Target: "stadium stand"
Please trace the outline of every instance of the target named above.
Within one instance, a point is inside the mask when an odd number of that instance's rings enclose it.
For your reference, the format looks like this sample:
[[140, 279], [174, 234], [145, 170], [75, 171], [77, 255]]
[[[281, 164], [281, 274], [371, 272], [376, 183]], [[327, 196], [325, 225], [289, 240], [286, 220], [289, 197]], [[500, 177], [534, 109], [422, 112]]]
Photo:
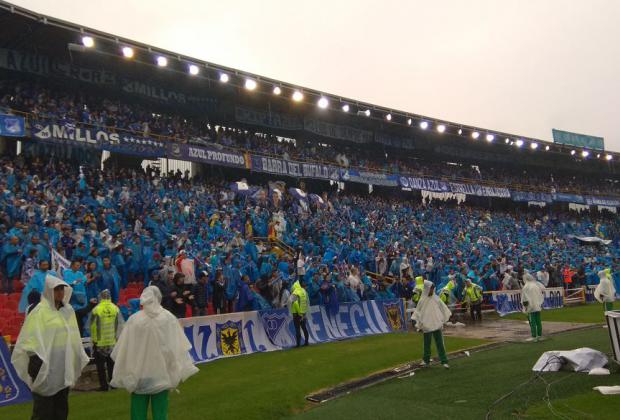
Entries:
[[[525, 269], [538, 274], [552, 286], [596, 284], [598, 270], [611, 268], [615, 282], [620, 283], [618, 219], [615, 212], [620, 205], [616, 159], [567, 153], [570, 148], [554, 145], [547, 151], [511, 145], [518, 136], [476, 141], [453, 126], [443, 134], [387, 124], [384, 119], [345, 114], [318, 114], [313, 104], [291, 105], [287, 98], [251, 97], [240, 88], [196, 79], [106, 54], [94, 55], [68, 54], [67, 44], [78, 42], [78, 33], [61, 26], [48, 26], [14, 15], [0, 30], [8, 41], [27, 24], [37, 28], [22, 43], [3, 42], [0, 48], [0, 115], [17, 122], [13, 132], [0, 135], [0, 265], [4, 293], [0, 293], [0, 334], [17, 337], [40, 260], [51, 261], [53, 270], [61, 274], [72, 260], [80, 267], [72, 276], [83, 283], [87, 298], [108, 287], [126, 317], [137, 310], [140, 291], [151, 282], [161, 288], [165, 306], [181, 318], [198, 312], [196, 301], [202, 300], [208, 314], [286, 306], [285, 291], [300, 275], [306, 279], [311, 305], [397, 297], [411, 299], [417, 275], [432, 280], [440, 289], [449, 281], [455, 281], [454, 299], [459, 301], [466, 277], [488, 290], [520, 286]], [[582, 245], [581, 237], [609, 242]], [[196, 279], [206, 272], [206, 291]], [[179, 271], [186, 276], [175, 284], [173, 278]], [[183, 172], [174, 166], [179, 160], [186, 163]]]

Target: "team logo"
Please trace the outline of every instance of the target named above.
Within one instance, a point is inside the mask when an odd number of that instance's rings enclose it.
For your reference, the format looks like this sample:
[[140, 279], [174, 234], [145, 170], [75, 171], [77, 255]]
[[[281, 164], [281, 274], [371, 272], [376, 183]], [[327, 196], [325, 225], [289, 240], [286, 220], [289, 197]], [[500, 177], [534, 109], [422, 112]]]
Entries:
[[2, 342], [0, 345], [0, 407], [7, 405], [23, 402], [31, 399], [30, 392], [25, 384], [18, 378], [10, 360], [10, 354], [6, 345]]
[[392, 330], [393, 331], [401, 330], [403, 326], [402, 321], [402, 315], [400, 305], [399, 303], [384, 303], [383, 306], [389, 323]]
[[5, 129], [7, 133], [13, 134], [17, 134], [21, 133], [23, 129], [22, 127], [21, 120], [17, 118], [13, 118], [5, 117], [4, 121], [5, 125]]
[[223, 324], [216, 324], [217, 349], [219, 354], [225, 356], [232, 356], [246, 353], [246, 350], [242, 333], [242, 321], [228, 321]]
[[270, 311], [260, 312], [260, 318], [264, 329], [271, 343], [277, 346], [285, 347], [293, 344], [292, 338], [289, 332], [288, 326], [290, 319], [287, 308], [276, 311]]
[[175, 157], [181, 157], [182, 155], [181, 149], [179, 145], [177, 144], [170, 144], [170, 145], [169, 149], [172, 156]]

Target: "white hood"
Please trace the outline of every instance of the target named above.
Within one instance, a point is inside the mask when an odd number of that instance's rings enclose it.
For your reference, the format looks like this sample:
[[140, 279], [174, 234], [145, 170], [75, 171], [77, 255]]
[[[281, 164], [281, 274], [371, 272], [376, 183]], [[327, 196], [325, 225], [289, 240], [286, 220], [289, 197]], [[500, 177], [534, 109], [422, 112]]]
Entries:
[[161, 293], [158, 287], [154, 286], [147, 286], [143, 291], [140, 297], [140, 303], [145, 313], [151, 318], [155, 318], [163, 309], [161, 305], [162, 297]]
[[541, 311], [544, 303], [544, 286], [540, 283], [527, 271], [525, 271], [523, 276], [524, 286], [521, 292], [521, 300], [524, 312], [529, 313]]
[[607, 277], [607, 273], [603, 270], [598, 272], [599, 279], [599, 283], [595, 289], [594, 295], [597, 300], [602, 303], [607, 302], [607, 303], [615, 301], [615, 297], [616, 291], [613, 282]]
[[435, 293], [433, 293], [429, 296], [433, 283], [425, 279], [420, 300], [414, 311], [413, 317], [416, 322], [416, 327], [425, 332], [431, 332], [442, 328], [444, 324], [449, 320], [451, 313], [447, 306], [443, 303]]
[[54, 295], [54, 289], [58, 286], [65, 286], [65, 291], [63, 301], [64, 306], [70, 305], [69, 304], [73, 289], [63, 280], [50, 274], [46, 274], [44, 289], [42, 295], [42, 299], [45, 299], [51, 308], [55, 308]]

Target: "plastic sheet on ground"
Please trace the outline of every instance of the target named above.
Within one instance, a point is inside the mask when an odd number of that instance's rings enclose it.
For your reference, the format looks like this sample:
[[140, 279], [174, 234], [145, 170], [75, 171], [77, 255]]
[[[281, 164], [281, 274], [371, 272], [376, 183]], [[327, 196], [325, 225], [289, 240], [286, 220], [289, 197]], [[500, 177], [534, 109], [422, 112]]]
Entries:
[[603, 368], [608, 362], [606, 355], [599, 351], [586, 347], [568, 351], [548, 351], [544, 353], [535, 364], [532, 370], [538, 372], [553, 372], [558, 371], [565, 367], [576, 372], [588, 372], [595, 368]]
[[616, 395], [620, 394], [620, 386], [599, 386], [592, 388], [595, 390], [599, 391], [601, 394], [606, 395]]

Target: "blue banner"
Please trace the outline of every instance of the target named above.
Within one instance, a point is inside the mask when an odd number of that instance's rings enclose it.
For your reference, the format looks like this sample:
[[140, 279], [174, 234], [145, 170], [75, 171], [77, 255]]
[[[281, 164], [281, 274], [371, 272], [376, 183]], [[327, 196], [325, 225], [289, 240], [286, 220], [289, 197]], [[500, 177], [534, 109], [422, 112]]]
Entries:
[[[296, 345], [293, 321], [287, 308], [274, 310], [245, 312], [181, 319], [179, 320], [192, 346], [190, 353], [195, 363], [207, 362], [221, 358], [261, 352], [281, 350]], [[306, 317], [310, 344], [312, 344], [370, 335], [401, 331], [406, 331], [406, 324], [402, 300], [387, 300], [385, 301], [366, 301], [340, 304], [337, 313], [331, 313], [323, 306], [311, 306]]]
[[14, 368], [11, 362], [11, 355], [4, 340], [0, 335], [0, 408], [6, 406], [14, 404], [26, 402], [32, 400], [32, 397], [29, 389], [25, 383], [18, 377]]
[[553, 200], [557, 202], [563, 202], [579, 204], [585, 204], [585, 200], [583, 196], [575, 194], [561, 193], [554, 193], [553, 196]]
[[402, 188], [407, 188], [421, 190], [425, 190], [435, 192], [451, 192], [449, 184], [445, 182], [441, 181], [423, 178], [414, 177], [406, 176], [399, 176], [399, 183]]
[[451, 192], [456, 193], [486, 197], [510, 198], [510, 192], [507, 188], [497, 187], [484, 186], [480, 185], [472, 184], [450, 183]]
[[550, 193], [536, 192], [529, 192], [515, 191], [511, 191], [510, 193], [513, 201], [518, 202], [538, 202], [553, 203], [553, 197]]
[[[523, 307], [521, 301], [521, 290], [508, 290], [506, 291], [490, 292], [490, 302], [495, 308], [499, 315], [502, 316], [512, 313], [523, 312]], [[563, 307], [563, 288], [547, 288], [545, 291], [545, 298], [543, 306], [543, 309], [554, 309]]]
[[605, 197], [584, 196], [584, 198], [587, 205], [595, 205], [613, 207], [620, 207], [620, 199]]
[[25, 137], [25, 122], [24, 117], [2, 114], [0, 114], [0, 136], [11, 137]]
[[334, 166], [312, 163], [297, 162], [257, 155], [251, 155], [251, 168], [253, 171], [270, 173], [300, 178], [307, 178], [322, 179], [338, 181], [340, 178], [340, 169]]
[[168, 143], [168, 151], [167, 156], [175, 159], [205, 163], [209, 164], [241, 168], [247, 168], [245, 154], [236, 151], [219, 148], [212, 146], [197, 146], [185, 144], [173, 143]]
[[604, 150], [604, 138], [589, 135], [585, 135], [571, 132], [561, 131], [563, 130], [552, 129], [552, 133], [555, 144], [556, 143], [586, 148], [591, 149]]
[[340, 169], [340, 178], [342, 181], [349, 182], [363, 183], [368, 184], [395, 187], [399, 185], [398, 176], [389, 174], [364, 171], [362, 171], [355, 169]]

